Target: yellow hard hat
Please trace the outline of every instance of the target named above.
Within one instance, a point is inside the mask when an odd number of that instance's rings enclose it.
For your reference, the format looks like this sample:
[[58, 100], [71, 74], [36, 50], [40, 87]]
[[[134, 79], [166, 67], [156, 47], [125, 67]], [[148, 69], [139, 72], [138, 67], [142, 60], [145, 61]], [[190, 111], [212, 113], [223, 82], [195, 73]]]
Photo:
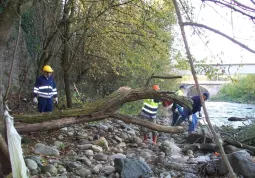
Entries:
[[51, 73], [53, 72], [53, 70], [49, 65], [45, 65], [43, 68], [43, 71]]

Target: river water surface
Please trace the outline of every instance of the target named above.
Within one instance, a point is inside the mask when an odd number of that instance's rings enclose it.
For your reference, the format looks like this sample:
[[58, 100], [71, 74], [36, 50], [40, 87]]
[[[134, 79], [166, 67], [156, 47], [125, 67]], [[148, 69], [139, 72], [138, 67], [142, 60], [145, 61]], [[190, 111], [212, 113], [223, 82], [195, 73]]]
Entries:
[[[208, 111], [210, 119], [213, 125], [219, 126], [226, 125], [231, 125], [236, 128], [236, 127], [241, 126], [245, 124], [250, 124], [250, 122], [249, 120], [244, 122], [245, 121], [228, 121], [228, 118], [231, 117], [238, 117], [242, 118], [249, 117], [255, 118], [255, 105], [247, 104], [232, 103], [226, 102], [213, 102], [207, 101], [209, 102], [206, 102], [207, 111]], [[204, 117], [203, 111], [200, 113], [202, 113]]]

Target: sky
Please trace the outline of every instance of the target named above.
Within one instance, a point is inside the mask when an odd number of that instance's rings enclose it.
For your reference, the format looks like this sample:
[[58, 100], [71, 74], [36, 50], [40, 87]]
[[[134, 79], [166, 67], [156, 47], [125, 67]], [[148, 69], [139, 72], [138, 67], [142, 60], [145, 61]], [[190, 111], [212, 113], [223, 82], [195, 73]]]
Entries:
[[[223, 32], [228, 35], [245, 44], [251, 48], [255, 50], [255, 24], [250, 20], [246, 17], [235, 12], [231, 12], [231, 10], [226, 8], [221, 7], [211, 2], [202, 3], [202, 0], [189, 0], [188, 2], [194, 7], [193, 12], [193, 21], [199, 23], [203, 24]], [[185, 27], [185, 29], [192, 55], [197, 59], [200, 60], [207, 58], [208, 63], [255, 63], [255, 55], [248, 51], [242, 48], [225, 38], [219, 35], [204, 29], [199, 28], [201, 33], [200, 35], [194, 33], [194, 29], [191, 27]], [[243, 0], [240, 2], [250, 5], [248, 0]], [[249, 7], [255, 7], [255, 5]], [[183, 42], [180, 41], [176, 43]]]

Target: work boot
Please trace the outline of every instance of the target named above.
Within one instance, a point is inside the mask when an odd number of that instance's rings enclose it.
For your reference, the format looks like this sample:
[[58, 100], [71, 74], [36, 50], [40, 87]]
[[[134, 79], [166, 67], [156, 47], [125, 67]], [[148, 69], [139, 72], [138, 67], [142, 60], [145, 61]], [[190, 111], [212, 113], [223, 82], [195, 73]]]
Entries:
[[144, 138], [143, 142], [146, 143], [147, 143], [148, 138], [147, 134], [144, 134]]
[[157, 135], [153, 135], [152, 141], [153, 139], [153, 144], [156, 144], [157, 142]]

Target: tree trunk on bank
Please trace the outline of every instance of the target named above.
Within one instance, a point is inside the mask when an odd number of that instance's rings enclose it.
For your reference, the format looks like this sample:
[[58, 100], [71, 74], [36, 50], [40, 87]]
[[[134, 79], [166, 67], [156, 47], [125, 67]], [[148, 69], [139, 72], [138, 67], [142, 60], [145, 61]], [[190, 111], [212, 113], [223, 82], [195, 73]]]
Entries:
[[73, 124], [87, 122], [102, 120], [106, 118], [113, 118], [121, 120], [125, 122], [143, 126], [149, 128], [162, 132], [177, 133], [183, 132], [185, 130], [181, 127], [176, 127], [162, 126], [141, 120], [137, 118], [131, 116], [120, 114], [116, 112], [122, 105], [128, 102], [134, 101], [142, 99], [153, 98], [162, 100], [166, 100], [173, 101], [179, 104], [188, 108], [192, 108], [191, 101], [185, 97], [176, 95], [172, 93], [162, 91], [158, 92], [154, 91], [150, 88], [143, 88], [133, 89], [125, 87], [121, 87], [121, 88], [110, 95], [100, 100], [96, 101], [92, 103], [86, 103], [83, 108], [77, 109], [70, 109], [62, 111], [56, 111], [52, 113], [43, 113], [32, 115], [24, 115], [14, 116], [15, 120], [15, 127], [19, 133], [34, 132], [38, 131], [56, 129], [67, 126]]
[[[5, 43], [8, 39], [11, 32], [12, 27], [15, 22], [18, 18], [18, 15], [15, 10], [13, 4], [9, 3], [7, 3], [7, 4], [4, 8], [3, 14], [2, 12], [0, 15], [0, 47], [5, 44]], [[4, 4], [3, 2], [2, 4]]]
[[70, 35], [70, 19], [72, 18], [74, 9], [74, 1], [72, 0], [67, 1], [69, 2], [65, 1], [65, 3], [63, 11], [63, 16], [62, 20], [64, 21], [62, 38], [63, 48], [63, 52], [61, 61], [63, 72], [64, 78], [65, 90], [67, 106], [68, 108], [72, 108], [72, 102], [71, 91], [69, 75], [70, 65], [69, 61], [70, 53], [70, 47], [68, 43]]
[[11, 169], [11, 165], [10, 161], [8, 148], [1, 134], [0, 135], [0, 159], [1, 157], [0, 162], [0, 178], [1, 178], [1, 171], [3, 175], [9, 174], [12, 170]]
[[68, 108], [72, 108], [72, 98], [71, 94], [72, 95], [71, 91], [70, 82], [68, 71], [64, 71], [64, 78], [65, 90], [66, 98], [67, 106]]

